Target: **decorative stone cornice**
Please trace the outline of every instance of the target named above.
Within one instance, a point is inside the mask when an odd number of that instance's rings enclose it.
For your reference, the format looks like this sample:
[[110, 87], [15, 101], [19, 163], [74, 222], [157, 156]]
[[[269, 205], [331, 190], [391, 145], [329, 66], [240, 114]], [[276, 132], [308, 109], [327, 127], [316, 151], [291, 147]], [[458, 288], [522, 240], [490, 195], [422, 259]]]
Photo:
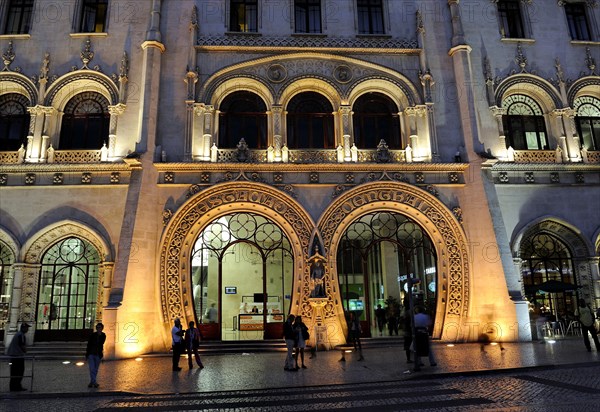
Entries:
[[0, 164], [0, 173], [50, 173], [54, 172], [73, 173], [87, 172], [106, 173], [117, 171], [124, 172], [130, 171], [137, 168], [123, 162], [113, 163], [83, 164], [37, 163], [11, 164]]
[[535, 171], [550, 172], [554, 171], [561, 172], [600, 172], [600, 164], [593, 164], [575, 163], [565, 164], [555, 163], [557, 164], [549, 163], [520, 163], [498, 162], [490, 166], [484, 163], [483, 167], [490, 168], [493, 172], [508, 171]]
[[126, 105], [122, 103], [119, 103], [115, 105], [108, 106], [108, 110], [110, 115], [121, 115], [125, 112], [126, 106]]
[[200, 50], [213, 51], [235, 51], [242, 50], [247, 51], [251, 50], [258, 51], [304, 51], [308, 49], [317, 49], [321, 51], [346, 51], [366, 53], [414, 54], [419, 52], [418, 43], [416, 39], [374, 38], [329, 38], [308, 36], [296, 37], [283, 37], [249, 36], [243, 34], [239, 35], [215, 36], [203, 36], [198, 39], [196, 48]]

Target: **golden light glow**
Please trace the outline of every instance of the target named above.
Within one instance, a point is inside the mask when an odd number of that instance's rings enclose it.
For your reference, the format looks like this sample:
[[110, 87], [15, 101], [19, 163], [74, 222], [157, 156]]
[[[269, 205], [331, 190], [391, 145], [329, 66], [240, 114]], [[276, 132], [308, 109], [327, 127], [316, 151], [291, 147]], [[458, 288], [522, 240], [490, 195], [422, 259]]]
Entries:
[[63, 361], [62, 364], [67, 365], [71, 363], [70, 361]]
[[496, 342], [493, 342], [489, 343], [493, 346], [495, 346], [499, 344]]
[[85, 363], [81, 361], [77, 362], [74, 364], [77, 366], [83, 366]]
[[447, 345], [447, 347], [454, 347], [455, 345], [450, 343], [450, 344]]
[[139, 357], [137, 357], [136, 359], [135, 357], [135, 361], [139, 362], [143, 360], [143, 358]]

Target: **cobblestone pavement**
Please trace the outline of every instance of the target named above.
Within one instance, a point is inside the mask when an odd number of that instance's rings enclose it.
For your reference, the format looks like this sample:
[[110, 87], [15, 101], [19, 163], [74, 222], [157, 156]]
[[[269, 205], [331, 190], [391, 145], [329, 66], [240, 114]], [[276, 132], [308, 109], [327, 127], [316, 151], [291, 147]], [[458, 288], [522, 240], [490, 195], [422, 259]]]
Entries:
[[320, 352], [314, 359], [307, 359], [308, 368], [292, 373], [283, 371], [284, 353], [229, 354], [204, 357], [205, 370], [184, 368], [181, 372], [170, 372], [170, 360], [167, 356], [146, 358], [141, 362], [130, 360], [106, 362], [101, 366], [99, 375], [100, 389], [87, 389], [87, 368], [54, 361], [36, 362], [32, 391], [15, 394], [6, 392], [8, 382], [4, 381], [0, 395], [0, 411], [133, 411], [137, 410], [308, 411], [312, 410], [389, 411], [404, 410], [479, 411], [493, 410], [510, 411], [596, 411], [600, 402], [600, 352], [586, 352], [580, 338], [555, 344], [521, 343], [505, 344], [505, 352], [496, 347], [486, 347], [483, 353], [475, 343], [454, 346], [434, 345], [439, 366], [433, 368], [426, 364], [419, 373], [412, 372], [404, 361], [403, 348], [396, 346], [365, 350], [365, 361], [359, 363], [355, 354], [348, 354], [345, 362], [340, 362], [339, 351]]

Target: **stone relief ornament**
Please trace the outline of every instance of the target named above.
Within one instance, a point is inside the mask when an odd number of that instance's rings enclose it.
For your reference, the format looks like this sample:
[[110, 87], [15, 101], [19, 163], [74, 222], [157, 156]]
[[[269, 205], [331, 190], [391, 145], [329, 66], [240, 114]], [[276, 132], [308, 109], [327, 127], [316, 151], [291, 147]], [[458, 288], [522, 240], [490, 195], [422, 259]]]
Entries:
[[162, 213], [163, 222], [163, 226], [166, 226], [170, 220], [173, 215], [173, 211], [169, 209], [165, 209]]
[[353, 76], [352, 77], [352, 72], [350, 68], [348, 66], [342, 65], [335, 68], [333, 73], [334, 77], [338, 82], [343, 83], [347, 83], [351, 81]]
[[267, 71], [267, 75], [270, 81], [277, 83], [283, 82], [287, 77], [287, 72], [285, 68], [285, 67], [280, 64], [274, 64], [269, 67]]

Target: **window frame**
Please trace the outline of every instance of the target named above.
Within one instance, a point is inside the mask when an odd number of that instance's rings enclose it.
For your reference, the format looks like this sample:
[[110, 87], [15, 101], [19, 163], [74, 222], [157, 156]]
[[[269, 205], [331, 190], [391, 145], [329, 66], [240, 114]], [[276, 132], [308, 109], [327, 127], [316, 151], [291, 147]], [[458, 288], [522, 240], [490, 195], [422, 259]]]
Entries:
[[[515, 150], [550, 150], [550, 143], [544, 115], [540, 105], [535, 100], [528, 96], [523, 94], [514, 94], [503, 99], [502, 107], [506, 109], [507, 114], [502, 117], [504, 133], [507, 147], [511, 147]], [[525, 109], [529, 109], [532, 114], [523, 114], [515, 113], [511, 114], [511, 109], [518, 106]], [[528, 137], [535, 137], [538, 148], [530, 148], [528, 142]], [[515, 134], [521, 132], [524, 145], [516, 145]], [[518, 123], [517, 128], [513, 127], [514, 123]], [[535, 133], [535, 136], [527, 135], [529, 133]], [[533, 128], [527, 126], [533, 124]]]
[[[402, 136], [400, 115], [396, 103], [388, 96], [382, 93], [372, 92], [359, 96], [354, 102], [352, 108], [352, 120], [354, 139], [356, 146], [362, 149], [376, 149], [381, 139], [385, 140], [391, 150], [402, 150]], [[390, 111], [362, 111], [363, 107], [373, 107], [374, 103], [379, 105], [380, 107], [385, 106]], [[377, 136], [369, 135], [365, 130], [370, 130], [376, 133], [382, 130], [387, 133]]]
[[1, 134], [6, 126], [9, 136], [11, 131], [16, 126], [21, 132], [21, 137], [16, 144], [15, 148], [11, 148], [10, 142], [10, 138], [4, 138], [4, 136], [0, 136], [0, 151], [17, 151], [21, 145], [25, 146], [27, 143], [27, 138], [31, 120], [31, 116], [26, 109], [29, 107], [29, 99], [23, 95], [18, 93], [11, 93], [0, 96], [0, 107], [6, 104], [13, 102], [23, 108], [23, 112], [15, 115], [3, 116], [0, 111], [0, 132]]
[[[0, 9], [0, 34], [12, 36], [19, 35], [29, 35], [33, 25], [33, 17], [35, 10], [35, 0], [9, 0], [3, 4]], [[15, 32], [8, 32], [9, 20], [11, 16], [11, 11], [18, 6], [22, 9], [19, 15], [19, 30]], [[23, 19], [26, 7], [30, 7], [29, 14], [25, 22]], [[17, 5], [16, 2], [27, 3]]]
[[[259, 0], [229, 0], [227, 4], [229, 9], [227, 26], [227, 31], [234, 33], [259, 33]], [[245, 26], [250, 26], [247, 19], [248, 15], [252, 16], [254, 13], [254, 28], [250, 27], [249, 29], [245, 30], [242, 29], [242, 25], [238, 18], [235, 23], [233, 19], [237, 9], [234, 5], [244, 6], [244, 13], [245, 17], [243, 22]], [[248, 9], [254, 6], [254, 9], [253, 13]], [[240, 29], [233, 29], [235, 24]]]
[[[592, 151], [600, 151], [600, 116], [580, 116], [580, 109], [584, 106], [591, 106], [600, 113], [600, 99], [586, 95], [585, 96], [581, 96], [575, 99], [573, 105], [576, 112], [574, 120], [579, 139], [580, 148]], [[590, 134], [590, 139], [585, 139], [583, 131], [583, 123], [588, 123]], [[594, 127], [594, 123], [597, 123], [597, 127]]]
[[[109, 18], [111, 11], [111, 0], [77, 0], [77, 4], [76, 4], [72, 28], [74, 33], [97, 34], [107, 33], [108, 31], [110, 18]], [[104, 18], [103, 31], [84, 31], [83, 28], [85, 13], [86, 6], [93, 3], [96, 7], [96, 11], [101, 2], [106, 2], [106, 8], [104, 12], [105, 14]], [[96, 27], [98, 23], [96, 21], [95, 25]]]
[[[267, 105], [257, 94], [247, 91], [239, 91], [227, 95], [220, 104], [218, 117], [219, 127], [219, 134], [218, 139], [220, 148], [227, 149], [232, 149], [236, 148], [239, 141], [243, 136], [250, 149], [266, 150], [268, 146], [268, 124]], [[238, 141], [234, 141], [235, 137], [231, 135], [231, 122], [235, 123], [235, 120], [244, 125], [249, 125], [245, 130], [251, 130], [254, 128], [257, 133], [254, 137], [246, 134], [239, 134]], [[226, 110], [238, 102], [245, 103], [248, 107], [256, 103], [256, 111], [236, 111]]]
[[[303, 150], [307, 149], [328, 150], [336, 148], [335, 129], [335, 119], [333, 113], [333, 106], [329, 100], [322, 94], [312, 91], [307, 91], [294, 96], [288, 103], [286, 109], [287, 113], [286, 118], [286, 144], [290, 150]], [[312, 106], [321, 105], [323, 109], [330, 108], [330, 111], [313, 111], [295, 110]], [[300, 128], [302, 124], [306, 130], [306, 135], [302, 134]], [[320, 135], [321, 141], [316, 140]], [[322, 129], [319, 135], [318, 128]]]
[[[58, 146], [58, 150], [101, 150], [103, 143], [108, 146], [109, 140], [110, 114], [108, 110], [109, 100], [100, 93], [91, 91], [85, 91], [74, 96], [69, 100], [65, 106], [61, 122]], [[81, 114], [76, 112], [76, 108], [87, 101], [92, 101], [102, 107], [102, 113], [89, 113]], [[100, 138], [102, 142], [92, 140], [86, 130], [97, 127], [89, 122], [98, 119], [101, 123]], [[83, 135], [76, 132], [77, 126], [83, 126], [85, 131]], [[73, 113], [68, 112], [71, 104], [73, 107]], [[95, 147], [91, 143], [96, 143]], [[75, 135], [79, 136], [78, 140]]]
[[[500, 33], [503, 39], [524, 39], [530, 37], [530, 29], [526, 23], [526, 11], [522, 4], [521, 0], [498, 0], [497, 5], [498, 21]], [[510, 28], [516, 23], [519, 27]], [[511, 33], [511, 31], [516, 31], [515, 33]]]
[[[324, 13], [322, 0], [294, 0], [293, 4], [294, 32], [296, 34], [305, 34], [314, 35], [323, 34], [323, 27], [324, 29], [323, 18]], [[304, 9], [305, 13], [304, 23], [306, 27], [302, 30], [300, 30], [298, 25], [299, 21], [298, 16], [298, 9]], [[315, 12], [310, 10], [313, 8], [318, 4], [318, 11], [319, 15], [317, 20], [311, 14]], [[318, 28], [313, 28], [310, 24], [318, 21]]]
[[[568, 31], [572, 41], [592, 41], [594, 36], [592, 31], [587, 4], [583, 2], [568, 2], [563, 5], [565, 11], [565, 15]], [[587, 39], [581, 32], [581, 27], [584, 27], [587, 33]], [[574, 15], [576, 11], [578, 11], [580, 15]], [[580, 8], [577, 10], [574, 8]], [[574, 19], [578, 18], [577, 21]]]
[[[357, 27], [358, 35], [385, 35], [386, 33], [385, 13], [384, 4], [383, 0], [356, 0]], [[378, 8], [380, 15], [381, 32], [375, 32], [373, 28], [373, 19], [374, 21], [373, 9], [375, 9]], [[367, 7], [367, 15], [369, 22], [369, 26], [368, 30], [361, 30], [361, 23], [364, 19], [361, 19], [361, 9]], [[377, 5], [373, 4], [373, 3], [377, 2]], [[367, 3], [362, 5], [359, 3]]]

